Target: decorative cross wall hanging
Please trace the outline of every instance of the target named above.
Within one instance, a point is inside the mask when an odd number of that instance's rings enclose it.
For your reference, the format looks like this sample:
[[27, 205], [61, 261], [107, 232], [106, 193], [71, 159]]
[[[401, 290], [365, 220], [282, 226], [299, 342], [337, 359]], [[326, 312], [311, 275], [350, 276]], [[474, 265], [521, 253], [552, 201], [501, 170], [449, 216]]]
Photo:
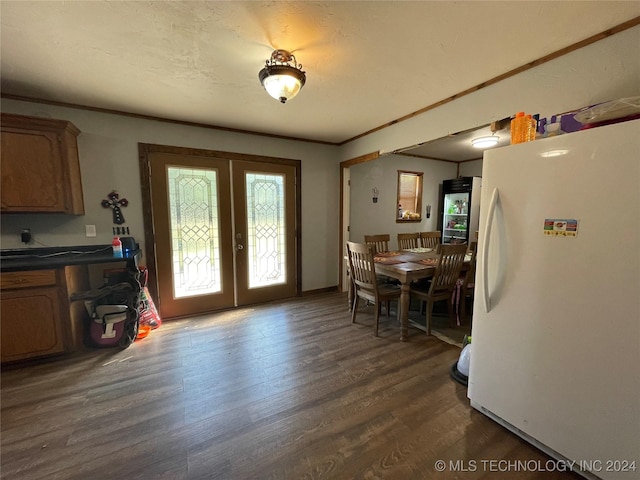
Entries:
[[124, 217], [121, 210], [121, 207], [126, 207], [128, 204], [128, 200], [125, 198], [119, 199], [119, 194], [113, 190], [112, 192], [108, 194], [108, 199], [102, 200], [101, 204], [103, 208], [111, 208], [113, 211], [113, 223], [117, 225], [122, 225], [125, 221]]

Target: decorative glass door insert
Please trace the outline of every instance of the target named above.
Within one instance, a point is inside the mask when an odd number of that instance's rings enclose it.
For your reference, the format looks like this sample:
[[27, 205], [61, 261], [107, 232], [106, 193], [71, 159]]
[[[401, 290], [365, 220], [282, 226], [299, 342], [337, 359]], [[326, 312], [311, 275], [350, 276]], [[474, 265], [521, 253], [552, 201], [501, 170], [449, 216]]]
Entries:
[[216, 293], [221, 291], [220, 252], [220, 227], [218, 203], [218, 181], [217, 170], [209, 170], [169, 166], [167, 171], [170, 219], [174, 298], [182, 298], [190, 296]]
[[245, 179], [247, 227], [248, 283], [249, 289], [286, 283], [286, 228], [284, 188], [285, 176], [281, 174], [272, 174], [245, 172]]

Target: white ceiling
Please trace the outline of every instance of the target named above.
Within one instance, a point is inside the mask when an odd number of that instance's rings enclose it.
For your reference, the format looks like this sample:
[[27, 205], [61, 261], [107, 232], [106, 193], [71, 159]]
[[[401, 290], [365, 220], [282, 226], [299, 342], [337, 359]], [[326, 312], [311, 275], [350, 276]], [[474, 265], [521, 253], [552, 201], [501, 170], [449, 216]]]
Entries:
[[[640, 2], [598, 1], [460, 1], [338, 1], [328, 2], [250, 1], [167, 2], [149, 1], [0, 1], [1, 27], [1, 87], [3, 93], [275, 135], [335, 143], [340, 143], [416, 111], [487, 80], [640, 15]], [[259, 84], [258, 73], [275, 47], [292, 51], [307, 73], [307, 83], [298, 96], [283, 105], [269, 96]]]
[[492, 130], [491, 124], [478, 127], [467, 131], [455, 133], [445, 137], [426, 142], [420, 145], [405, 148], [395, 153], [432, 159], [460, 162], [476, 160], [483, 158], [483, 152], [489, 148], [479, 149], [472, 146], [471, 141], [476, 138], [494, 135], [498, 137], [498, 144], [491, 148], [496, 148], [509, 145], [511, 141], [509, 123], [508, 119], [504, 124], [504, 127], [497, 131]]

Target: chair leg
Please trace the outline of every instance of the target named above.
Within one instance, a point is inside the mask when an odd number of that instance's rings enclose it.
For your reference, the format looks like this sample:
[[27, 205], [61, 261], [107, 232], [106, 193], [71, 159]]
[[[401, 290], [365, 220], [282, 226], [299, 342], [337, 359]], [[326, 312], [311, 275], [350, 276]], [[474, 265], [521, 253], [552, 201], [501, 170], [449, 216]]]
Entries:
[[390, 314], [390, 304], [391, 304], [390, 300], [387, 300], [386, 303], [386, 312], [387, 318]]
[[379, 320], [381, 309], [381, 302], [376, 303], [375, 317], [374, 332], [374, 336], [378, 337]]
[[431, 322], [433, 307], [433, 300], [429, 299], [427, 302], [426, 311], [426, 333], [427, 335], [431, 335]]
[[466, 294], [465, 289], [463, 289], [460, 296], [461, 307], [460, 310], [460, 317], [458, 318], [466, 319]]
[[[457, 284], [454, 288], [450, 301], [448, 305], [449, 326], [453, 328], [456, 324], [460, 325], [459, 307], [461, 299], [461, 286]], [[457, 321], [454, 321], [454, 312], [457, 319]]]
[[351, 319], [352, 323], [355, 323], [356, 313], [358, 306], [358, 302], [359, 298], [356, 294], [354, 298], [353, 297], [352, 314]]

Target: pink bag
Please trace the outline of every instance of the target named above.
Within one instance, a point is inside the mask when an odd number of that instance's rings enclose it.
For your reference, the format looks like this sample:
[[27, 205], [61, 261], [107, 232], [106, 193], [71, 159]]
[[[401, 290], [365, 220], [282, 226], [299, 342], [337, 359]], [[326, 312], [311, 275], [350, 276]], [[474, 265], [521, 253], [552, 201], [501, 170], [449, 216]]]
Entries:
[[151, 330], [158, 328], [161, 324], [161, 320], [147, 287], [148, 275], [148, 271], [146, 267], [139, 267], [141, 273], [140, 280], [141, 287], [139, 298], [139, 328], [136, 340], [144, 338], [149, 334]]

